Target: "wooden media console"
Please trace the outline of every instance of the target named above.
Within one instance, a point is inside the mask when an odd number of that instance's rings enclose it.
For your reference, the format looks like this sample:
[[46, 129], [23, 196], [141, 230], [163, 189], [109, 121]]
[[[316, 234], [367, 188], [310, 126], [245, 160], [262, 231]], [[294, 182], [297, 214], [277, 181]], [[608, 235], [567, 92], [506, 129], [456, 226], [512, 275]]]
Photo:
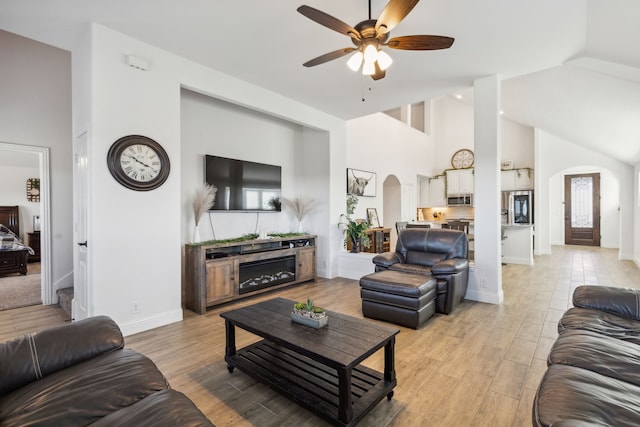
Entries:
[[260, 239], [229, 243], [203, 244], [185, 244], [185, 307], [203, 315], [209, 307], [293, 284], [314, 280], [316, 276], [316, 235], [300, 235], [284, 238]]

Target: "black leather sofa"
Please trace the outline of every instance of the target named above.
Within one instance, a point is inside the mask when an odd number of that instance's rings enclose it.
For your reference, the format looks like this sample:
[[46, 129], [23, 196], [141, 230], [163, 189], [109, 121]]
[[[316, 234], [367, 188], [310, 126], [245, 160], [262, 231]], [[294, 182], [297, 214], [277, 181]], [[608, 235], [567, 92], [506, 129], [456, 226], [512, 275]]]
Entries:
[[377, 255], [373, 258], [376, 272], [387, 270], [433, 277], [436, 281], [435, 313], [450, 314], [464, 298], [467, 289], [469, 265], [468, 254], [468, 240], [464, 231], [445, 229], [436, 229], [406, 228], [399, 233], [395, 252], [388, 252]]
[[548, 367], [537, 390], [532, 411], [534, 426], [575, 427], [600, 426], [640, 426], [640, 290], [598, 286], [580, 286], [573, 292], [573, 308], [567, 310], [558, 323], [559, 335], [548, 356]]
[[108, 317], [99, 316], [47, 329], [41, 332], [23, 336], [0, 344], [0, 426], [7, 426], [168, 426], [214, 426], [184, 394], [170, 388], [163, 375], [149, 358], [130, 349], [125, 349], [122, 334], [116, 323]]

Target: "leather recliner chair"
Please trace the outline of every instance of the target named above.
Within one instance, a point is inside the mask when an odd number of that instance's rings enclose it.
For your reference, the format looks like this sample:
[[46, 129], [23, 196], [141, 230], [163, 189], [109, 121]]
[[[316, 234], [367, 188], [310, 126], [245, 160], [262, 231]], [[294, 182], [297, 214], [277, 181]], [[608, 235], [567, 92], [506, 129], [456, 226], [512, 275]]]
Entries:
[[388, 270], [425, 275], [434, 277], [437, 281], [436, 313], [450, 314], [463, 300], [467, 289], [469, 265], [468, 254], [468, 240], [466, 235], [463, 231], [442, 229], [427, 229], [407, 228], [399, 233], [395, 252], [388, 252], [377, 255], [373, 258], [376, 271]]

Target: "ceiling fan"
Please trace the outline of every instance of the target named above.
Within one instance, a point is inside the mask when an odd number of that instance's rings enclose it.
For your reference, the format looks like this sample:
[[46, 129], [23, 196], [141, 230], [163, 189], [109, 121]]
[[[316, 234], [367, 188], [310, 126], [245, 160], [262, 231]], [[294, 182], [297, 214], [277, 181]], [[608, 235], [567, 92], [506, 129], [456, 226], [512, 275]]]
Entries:
[[304, 67], [311, 67], [340, 58], [352, 52], [356, 52], [347, 63], [352, 70], [358, 71], [362, 65], [362, 74], [369, 75], [376, 81], [385, 77], [386, 70], [392, 63], [391, 57], [380, 48], [385, 47], [402, 50], [430, 50], [447, 49], [453, 44], [454, 38], [444, 36], [428, 35], [413, 35], [396, 37], [389, 39], [390, 31], [403, 20], [420, 0], [390, 0], [377, 20], [371, 18], [371, 0], [369, 0], [369, 19], [361, 22], [352, 27], [342, 21], [319, 10], [305, 5], [299, 7], [297, 11], [308, 18], [328, 28], [350, 37], [355, 47], [348, 47], [324, 54], [304, 63]]

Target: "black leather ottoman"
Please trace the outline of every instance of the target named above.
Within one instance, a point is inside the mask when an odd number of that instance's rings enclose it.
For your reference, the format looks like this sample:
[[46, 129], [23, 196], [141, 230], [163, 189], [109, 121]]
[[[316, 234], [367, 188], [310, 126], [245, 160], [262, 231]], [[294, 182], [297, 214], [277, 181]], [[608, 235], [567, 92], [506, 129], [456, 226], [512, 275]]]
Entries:
[[360, 280], [363, 316], [370, 318], [381, 320], [416, 329], [435, 314], [436, 284], [436, 279], [430, 276], [387, 270], [363, 276]]

